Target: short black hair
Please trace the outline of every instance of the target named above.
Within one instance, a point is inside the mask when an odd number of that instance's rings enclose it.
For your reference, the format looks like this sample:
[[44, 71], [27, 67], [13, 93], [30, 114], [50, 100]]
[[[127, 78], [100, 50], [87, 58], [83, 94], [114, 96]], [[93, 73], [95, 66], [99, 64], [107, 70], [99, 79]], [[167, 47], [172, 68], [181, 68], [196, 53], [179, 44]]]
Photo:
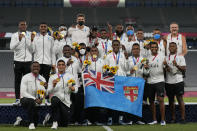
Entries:
[[93, 49], [91, 48], [96, 48], [98, 51], [98, 49], [95, 45], [91, 47], [90, 51]]
[[178, 45], [177, 44], [176, 42], [175, 42], [170, 42], [169, 45], [172, 44]]
[[132, 46], [133, 49], [133, 46], [139, 46], [139, 47], [141, 46], [137, 43], [134, 43]]
[[143, 29], [139, 29], [136, 31], [143, 31]]
[[157, 45], [158, 48], [158, 46], [157, 42], [151, 41], [149, 44], [151, 49], [152, 44], [153, 45]]
[[65, 47], [71, 48], [69, 45], [64, 45], [63, 49], [64, 48], [67, 48]]
[[113, 40], [112, 42], [112, 46], [114, 42], [118, 42], [120, 45], [120, 41], [118, 40]]
[[40, 64], [39, 63], [38, 61], [34, 61], [30, 64], [32, 65], [36, 63], [36, 64]]
[[86, 44], [85, 43], [81, 43], [78, 45], [83, 46], [87, 47], [86, 46]]
[[40, 25], [43, 24], [47, 25], [47, 23], [45, 22], [41, 22]]
[[61, 59], [59, 61], [58, 59], [57, 65], [59, 62], [63, 62], [65, 65], [65, 61]]
[[158, 28], [155, 28], [154, 31], [162, 31]]
[[107, 32], [107, 30], [103, 28], [104, 29], [100, 29], [100, 32], [104, 31]]

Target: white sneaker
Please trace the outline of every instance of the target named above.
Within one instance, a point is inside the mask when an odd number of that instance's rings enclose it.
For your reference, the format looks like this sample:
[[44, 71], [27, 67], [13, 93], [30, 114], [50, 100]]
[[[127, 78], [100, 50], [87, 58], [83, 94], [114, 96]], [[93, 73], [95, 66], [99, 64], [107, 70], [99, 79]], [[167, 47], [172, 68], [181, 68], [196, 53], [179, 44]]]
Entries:
[[16, 99], [15, 103], [13, 103], [13, 106], [16, 106], [20, 105], [20, 99]]
[[161, 121], [160, 123], [163, 127], [164, 125], [165, 127], [166, 123], [165, 121]]
[[141, 121], [137, 121], [136, 124], [140, 125], [144, 125], [145, 123]]
[[147, 124], [151, 125], [157, 124], [157, 121], [153, 121]]
[[53, 122], [53, 124], [51, 128], [52, 129], [57, 129], [58, 125], [57, 121], [55, 122]]
[[29, 128], [31, 130], [35, 129], [34, 123], [30, 123]]
[[50, 118], [51, 117], [49, 113], [47, 113], [47, 116], [46, 114], [45, 118], [43, 122], [43, 125], [44, 127], [49, 120]]
[[14, 126], [17, 126], [21, 124], [19, 123], [23, 120], [22, 119], [19, 115], [16, 119], [15, 123], [14, 121]]

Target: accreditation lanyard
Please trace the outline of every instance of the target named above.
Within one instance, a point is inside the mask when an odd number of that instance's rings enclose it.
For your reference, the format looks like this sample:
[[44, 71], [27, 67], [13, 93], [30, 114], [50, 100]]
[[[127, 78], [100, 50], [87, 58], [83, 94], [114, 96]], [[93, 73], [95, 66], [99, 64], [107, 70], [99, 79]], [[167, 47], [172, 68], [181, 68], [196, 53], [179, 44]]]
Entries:
[[[175, 61], [177, 55], [175, 55], [174, 58]], [[170, 56], [172, 55], [169, 55], [169, 62], [170, 60]]]
[[133, 58], [133, 62], [135, 66], [139, 61], [139, 57], [138, 57], [136, 62], [134, 56]]
[[113, 52], [113, 57], [116, 62], [116, 65], [120, 64], [119, 63], [120, 53], [119, 51], [118, 56], [117, 58], [116, 56]]
[[154, 61], [158, 54], [157, 55], [156, 54], [152, 60], [153, 61]]
[[105, 42], [105, 45], [102, 41], [102, 47], [104, 51], [105, 49], [105, 54], [107, 54], [107, 42]]

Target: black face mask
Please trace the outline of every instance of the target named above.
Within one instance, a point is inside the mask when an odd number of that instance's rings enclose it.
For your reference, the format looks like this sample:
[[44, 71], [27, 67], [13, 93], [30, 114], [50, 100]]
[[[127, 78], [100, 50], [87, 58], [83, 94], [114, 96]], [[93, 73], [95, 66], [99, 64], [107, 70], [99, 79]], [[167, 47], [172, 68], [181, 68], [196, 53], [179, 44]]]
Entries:
[[78, 21], [78, 23], [80, 26], [84, 25], [84, 21]]
[[120, 36], [123, 34], [123, 31], [119, 32], [120, 31], [116, 31], [116, 33], [119, 37]]

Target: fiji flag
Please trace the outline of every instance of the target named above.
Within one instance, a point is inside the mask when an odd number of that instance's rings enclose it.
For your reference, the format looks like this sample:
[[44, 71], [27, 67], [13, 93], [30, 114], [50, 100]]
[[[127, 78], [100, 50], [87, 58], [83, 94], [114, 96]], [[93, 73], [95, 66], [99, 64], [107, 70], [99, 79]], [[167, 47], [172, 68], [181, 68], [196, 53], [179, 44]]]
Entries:
[[129, 113], [137, 116], [142, 117], [142, 106], [143, 96], [144, 86], [145, 80], [141, 78], [130, 77], [120, 76], [111, 77], [107, 75], [100, 72], [96, 72], [91, 70], [86, 69], [83, 73], [83, 79], [85, 91], [85, 108], [92, 107], [102, 107], [120, 111]]

